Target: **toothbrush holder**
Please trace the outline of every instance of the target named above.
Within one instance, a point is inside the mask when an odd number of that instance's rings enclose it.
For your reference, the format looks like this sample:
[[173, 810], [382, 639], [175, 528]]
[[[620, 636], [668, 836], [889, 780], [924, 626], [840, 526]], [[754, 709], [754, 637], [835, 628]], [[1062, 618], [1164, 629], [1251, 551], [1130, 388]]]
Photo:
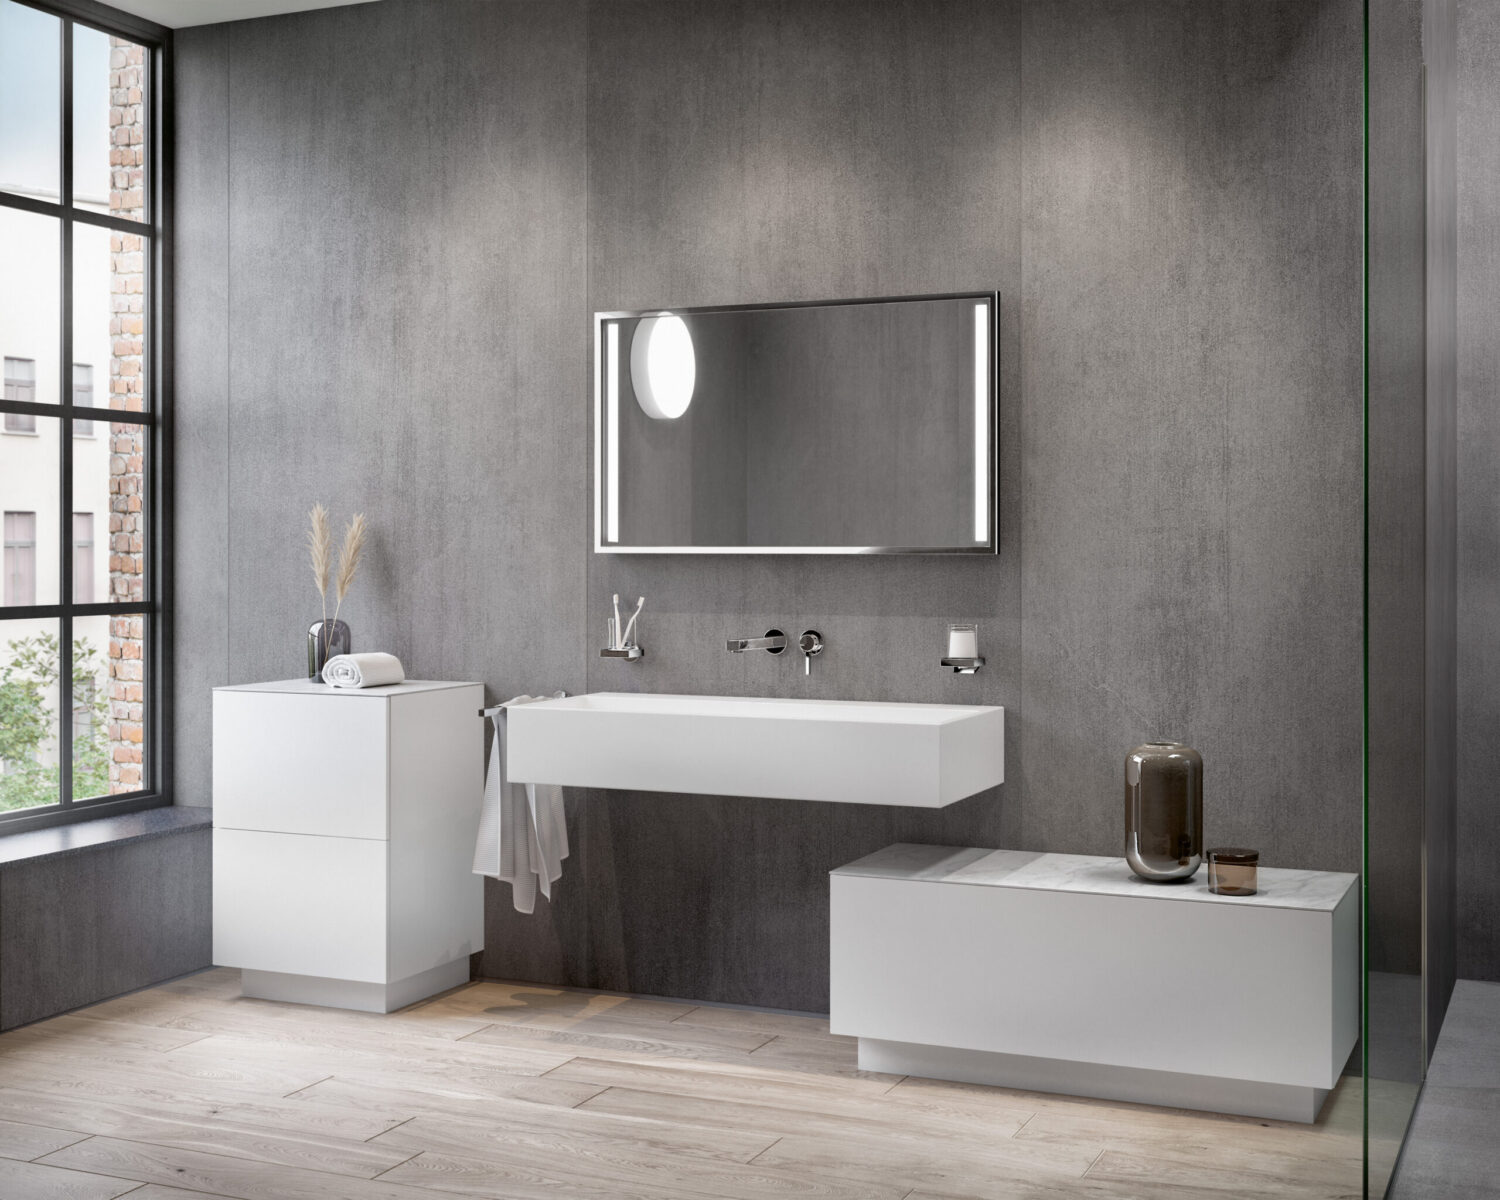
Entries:
[[633, 641], [627, 645], [620, 642], [620, 631], [613, 616], [607, 619], [607, 645], [599, 651], [599, 656], [603, 658], [618, 659], [633, 663], [639, 661], [643, 656], [643, 649]]

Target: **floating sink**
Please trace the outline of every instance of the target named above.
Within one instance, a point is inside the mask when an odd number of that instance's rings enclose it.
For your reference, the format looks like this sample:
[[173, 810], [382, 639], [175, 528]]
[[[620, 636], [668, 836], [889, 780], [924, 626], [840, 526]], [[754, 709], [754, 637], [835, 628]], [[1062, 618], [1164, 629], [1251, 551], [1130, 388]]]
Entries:
[[1004, 711], [1001, 707], [610, 693], [596, 693], [514, 707], [508, 717], [509, 775], [513, 781], [625, 790], [780, 798], [935, 808], [944, 806], [1004, 782]]

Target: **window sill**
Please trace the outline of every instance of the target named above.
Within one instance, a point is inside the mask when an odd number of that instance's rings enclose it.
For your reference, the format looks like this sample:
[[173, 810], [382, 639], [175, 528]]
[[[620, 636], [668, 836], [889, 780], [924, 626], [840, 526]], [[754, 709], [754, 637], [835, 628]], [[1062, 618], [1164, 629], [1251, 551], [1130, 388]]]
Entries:
[[122, 815], [109, 816], [39, 829], [0, 835], [0, 866], [66, 856], [104, 847], [114, 846], [212, 827], [212, 809], [208, 807], [164, 806]]
[[0, 434], [12, 437], [37, 438], [41, 436], [40, 432], [36, 430], [13, 430], [0, 428]]

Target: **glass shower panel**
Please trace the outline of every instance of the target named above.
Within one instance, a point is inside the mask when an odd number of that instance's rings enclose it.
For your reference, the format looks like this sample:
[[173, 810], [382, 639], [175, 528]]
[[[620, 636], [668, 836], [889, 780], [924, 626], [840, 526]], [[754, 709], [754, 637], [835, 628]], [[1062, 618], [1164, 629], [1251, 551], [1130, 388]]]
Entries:
[[1453, 980], [1453, 824], [1456, 762], [1456, 622], [1454, 306], [1454, 29], [1452, 0], [1369, 0], [1367, 15], [1366, 661], [1365, 970], [1363, 1057], [1367, 1196], [1386, 1196]]

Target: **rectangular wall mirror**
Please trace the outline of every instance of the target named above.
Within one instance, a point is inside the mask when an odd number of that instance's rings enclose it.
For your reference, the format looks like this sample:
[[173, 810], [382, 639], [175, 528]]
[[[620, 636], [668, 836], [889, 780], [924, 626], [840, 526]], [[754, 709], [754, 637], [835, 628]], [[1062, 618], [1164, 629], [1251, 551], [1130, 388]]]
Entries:
[[996, 553], [997, 292], [925, 297], [595, 314], [595, 550], [607, 553], [764, 553], [775, 554]]

